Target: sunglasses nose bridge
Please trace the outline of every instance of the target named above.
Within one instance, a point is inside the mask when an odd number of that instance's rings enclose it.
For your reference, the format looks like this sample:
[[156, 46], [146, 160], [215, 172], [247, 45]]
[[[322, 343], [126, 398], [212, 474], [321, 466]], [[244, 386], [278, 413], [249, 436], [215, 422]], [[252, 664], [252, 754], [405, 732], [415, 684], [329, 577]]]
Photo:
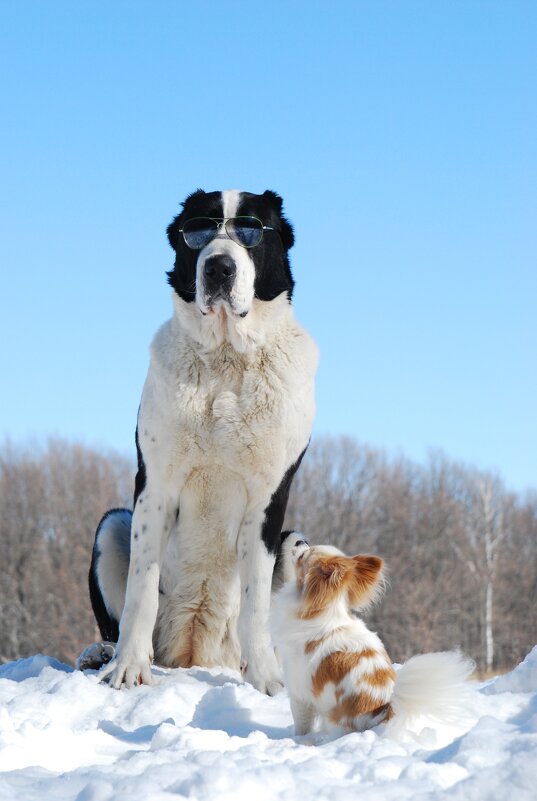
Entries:
[[217, 226], [216, 230], [214, 234], [213, 238], [231, 238], [228, 232], [227, 228], [227, 224], [228, 220], [226, 218], [222, 220], [215, 220]]

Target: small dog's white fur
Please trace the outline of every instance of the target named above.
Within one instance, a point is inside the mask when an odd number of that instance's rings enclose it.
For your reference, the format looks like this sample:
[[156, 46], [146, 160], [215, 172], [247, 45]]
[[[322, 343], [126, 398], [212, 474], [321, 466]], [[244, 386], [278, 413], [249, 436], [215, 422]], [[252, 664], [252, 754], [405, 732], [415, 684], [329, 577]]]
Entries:
[[[308, 546], [300, 534], [294, 534], [294, 542], [289, 538], [287, 549], [295, 565], [295, 574], [275, 597], [271, 617], [272, 634], [282, 663], [297, 735], [309, 734], [319, 722], [323, 731], [334, 733], [365, 730], [386, 721], [385, 732], [395, 737], [408, 730], [418, 717], [425, 716], [448, 724], [464, 718], [467, 695], [467, 678], [473, 669], [473, 663], [458, 652], [432, 653], [413, 657], [396, 673], [380, 639], [357, 615], [355, 611], [371, 601], [371, 594], [382, 585], [382, 569], [378, 570], [369, 594], [364, 584], [360, 601], [349, 572], [339, 586], [329, 567], [334, 560], [343, 568], [353, 560], [376, 560], [381, 563], [377, 557], [348, 557], [332, 546]], [[319, 580], [327, 581], [325, 606], [312, 608], [307, 591], [313, 570], [327, 572]]]

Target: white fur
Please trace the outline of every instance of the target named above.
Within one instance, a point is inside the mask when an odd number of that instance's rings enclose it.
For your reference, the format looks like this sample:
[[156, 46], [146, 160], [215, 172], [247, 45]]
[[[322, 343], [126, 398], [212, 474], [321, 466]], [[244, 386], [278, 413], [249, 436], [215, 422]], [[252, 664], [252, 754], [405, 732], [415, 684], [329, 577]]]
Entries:
[[[335, 685], [328, 681], [319, 697], [314, 695], [312, 680], [322, 660], [330, 654], [340, 651], [363, 652], [366, 648], [375, 651], [375, 656], [362, 659], [345, 677], [342, 684], [345, 694], [355, 692], [363, 677], [391, 664], [380, 638], [365, 625], [349, 608], [344, 594], [317, 615], [308, 619], [301, 618], [302, 594], [295, 576], [283, 586], [274, 599], [271, 616], [271, 632], [281, 660], [297, 736], [312, 732], [317, 718], [325, 731], [344, 733], [329, 722], [329, 713], [336, 706]], [[367, 692], [378, 700], [379, 707], [390, 702], [395, 712], [394, 716], [385, 726], [385, 732], [396, 739], [406, 732], [421, 715], [445, 723], [459, 722], [464, 718], [468, 695], [467, 679], [474, 667], [473, 662], [456, 652], [445, 652], [412, 657], [397, 673], [395, 682], [389, 681], [385, 686], [376, 688], [368, 685]], [[376, 719], [370, 715], [361, 715], [355, 721], [355, 730], [364, 730], [382, 722], [382, 718]], [[316, 546], [314, 551], [329, 555], [341, 555], [341, 551], [330, 546]], [[307, 653], [307, 643], [320, 642], [315, 649]], [[295, 564], [304, 550], [295, 549], [294, 558]]]
[[[322, 613], [310, 619], [301, 619], [299, 615], [301, 607], [301, 597], [295, 579], [286, 584], [274, 598], [271, 615], [271, 631], [282, 662], [285, 682], [289, 695], [297, 735], [308, 734], [312, 729], [316, 718], [320, 719], [322, 727], [327, 731], [333, 731], [335, 727], [328, 722], [328, 714], [335, 704], [334, 685], [328, 683], [320, 697], [315, 697], [312, 690], [312, 680], [322, 660], [331, 653], [341, 651], [373, 649], [378, 652], [378, 658], [366, 660], [349, 674], [346, 680], [351, 690], [354, 679], [358, 678], [365, 672], [373, 672], [374, 668], [385, 665], [384, 649], [380, 638], [368, 629], [363, 621], [351, 615], [344, 600], [329, 607]], [[323, 640], [322, 644], [310, 653], [306, 653], [306, 643]], [[390, 699], [379, 698], [379, 706]], [[333, 554], [342, 552], [329, 548]]]
[[[98, 532], [96, 544], [101, 556], [97, 563], [97, 571], [99, 583], [109, 614], [117, 620], [119, 620], [124, 605], [129, 561], [130, 522], [130, 515], [125, 511], [115, 517], [113, 526], [110, 518], [104, 520]], [[118, 524], [121, 528], [120, 533], [117, 532]]]
[[306, 551], [309, 547], [308, 541], [302, 533], [293, 531], [289, 533], [282, 545], [280, 557], [280, 570], [273, 576], [272, 591], [275, 592], [281, 589], [283, 585], [292, 580], [295, 575], [295, 566], [296, 560], [300, 554]]
[[442, 723], [458, 724], [467, 717], [469, 687], [467, 679], [476, 666], [471, 660], [458, 652], [440, 652], [413, 656], [398, 670], [392, 700], [395, 716], [386, 726], [386, 732], [393, 736], [398, 736], [411, 726], [421, 715]]
[[[177, 664], [177, 655], [188, 651], [193, 636], [198, 660], [205, 665], [243, 666], [244, 677], [262, 691], [273, 692], [280, 686], [280, 675], [268, 634], [269, 603], [274, 556], [268, 553], [260, 536], [265, 510], [288, 468], [294, 464], [308, 443], [314, 415], [313, 385], [318, 350], [306, 332], [296, 323], [286, 293], [266, 303], [252, 298], [249, 314], [241, 319], [222, 306], [218, 314], [202, 315], [203, 302], [187, 303], [174, 294], [174, 316], [158, 330], [151, 347], [151, 361], [139, 409], [138, 434], [148, 479], [133, 512], [130, 565], [116, 657], [101, 673], [114, 686], [151, 681], [150, 664], [154, 654], [162, 664]], [[230, 196], [225, 213], [233, 216]], [[165, 592], [159, 602], [159, 581]]]
[[[200, 253], [197, 264], [196, 287], [196, 304], [202, 313], [209, 316], [217, 314], [227, 306], [226, 301], [218, 301], [214, 309], [209, 306], [209, 298], [205, 285], [203, 268], [207, 259], [216, 256], [228, 256], [232, 258], [236, 266], [236, 273], [229, 300], [230, 312], [236, 316], [249, 312], [254, 298], [255, 269], [251, 254], [248, 249], [241, 246], [229, 238], [223, 228], [219, 233]], [[228, 219], [236, 216], [240, 198], [240, 192], [232, 190], [223, 192], [223, 210], [224, 218]]]

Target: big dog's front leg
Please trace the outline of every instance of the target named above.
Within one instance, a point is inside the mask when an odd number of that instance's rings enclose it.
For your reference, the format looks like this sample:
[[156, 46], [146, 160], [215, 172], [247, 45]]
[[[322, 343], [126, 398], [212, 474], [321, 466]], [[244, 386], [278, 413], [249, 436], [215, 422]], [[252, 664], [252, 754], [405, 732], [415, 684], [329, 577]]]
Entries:
[[241, 599], [238, 629], [241, 652], [241, 671], [245, 679], [260, 691], [273, 696], [283, 687], [280, 671], [271, 642], [268, 623], [270, 608], [272, 578], [275, 559], [275, 554], [269, 552], [261, 536], [264, 514], [248, 517], [243, 522], [238, 539], [238, 554], [241, 589]]
[[125, 602], [120, 624], [120, 631], [115, 658], [98, 674], [101, 680], [108, 678], [110, 685], [119, 689], [123, 683], [129, 688], [139, 683], [151, 683], [151, 664], [153, 657], [152, 635], [158, 611], [160, 567], [163, 549], [167, 536], [165, 500], [158, 496], [147, 486], [138, 497], [133, 515], [131, 533], [131, 550]]

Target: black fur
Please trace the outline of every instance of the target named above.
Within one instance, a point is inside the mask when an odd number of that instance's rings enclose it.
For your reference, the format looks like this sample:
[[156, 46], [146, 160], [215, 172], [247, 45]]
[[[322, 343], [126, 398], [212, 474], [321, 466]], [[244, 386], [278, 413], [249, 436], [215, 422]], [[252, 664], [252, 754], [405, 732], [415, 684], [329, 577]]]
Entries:
[[[266, 225], [273, 227], [275, 231], [265, 231], [261, 243], [250, 251], [255, 267], [256, 277], [254, 287], [256, 298], [267, 301], [273, 299], [286, 290], [291, 299], [294, 285], [287, 253], [294, 243], [294, 236], [292, 226], [283, 214], [283, 200], [277, 193], [267, 190], [261, 195], [244, 192], [241, 197], [241, 201], [236, 215], [252, 215], [257, 217]], [[190, 249], [185, 243], [180, 229], [187, 219], [198, 216], [223, 218], [222, 192], [206, 193], [200, 189], [187, 197], [182, 205], [183, 209], [167, 228], [169, 243], [176, 253], [175, 265], [173, 270], [167, 273], [169, 283], [183, 300], [192, 303], [195, 299], [196, 266], [199, 251]]]
[[[254, 293], [258, 300], [271, 301], [285, 291], [291, 300], [294, 284], [289, 263], [288, 252], [295, 242], [292, 226], [283, 214], [283, 202], [281, 196], [268, 189], [262, 194], [242, 193], [237, 215], [253, 215], [275, 230], [265, 230], [260, 244], [249, 251], [255, 270]], [[169, 283], [180, 298], [189, 303], [195, 301], [196, 287], [196, 270], [199, 251], [188, 248], [180, 231], [185, 220], [198, 216], [223, 218], [222, 192], [205, 192], [199, 188], [184, 201], [181, 212], [167, 228], [169, 243], [176, 253], [174, 269], [167, 273]], [[289, 469], [267, 505], [261, 535], [267, 550], [275, 556], [278, 564], [282, 544], [289, 532], [281, 534], [291, 483], [306, 450]], [[113, 509], [104, 515], [97, 529], [89, 576], [89, 588], [92, 606], [103, 640], [116, 643], [119, 635], [119, 622], [110, 615], [106, 607], [98, 580], [98, 567], [100, 555], [98, 538], [101, 527], [110, 515], [129, 511]], [[146, 485], [146, 469], [139, 441], [138, 427], [135, 436], [137, 455], [137, 469], [134, 492], [134, 506]], [[112, 528], [113, 536], [121, 536]]]
[[299, 467], [306, 450], [305, 448], [296, 461], [286, 472], [278, 488], [272, 496], [268, 506], [265, 510], [265, 519], [262, 528], [262, 538], [268, 551], [276, 555], [281, 551], [281, 545], [284, 539], [281, 534], [291, 485], [294, 476]]
[[138, 497], [144, 489], [146, 484], [146, 471], [145, 464], [139, 443], [138, 427], [137, 425], [135, 435], [135, 440], [137, 455], [137, 471], [135, 479], [135, 484], [133, 504], [133, 509], [136, 504]]
[[97, 543], [98, 535], [103, 524], [110, 516], [130, 510], [120, 509], [111, 509], [105, 513], [98, 525], [95, 538], [89, 575], [89, 592], [92, 606], [103, 641], [117, 642], [119, 635], [119, 621], [112, 617], [107, 610], [98, 581], [97, 572], [97, 566], [100, 555], [100, 551]]

